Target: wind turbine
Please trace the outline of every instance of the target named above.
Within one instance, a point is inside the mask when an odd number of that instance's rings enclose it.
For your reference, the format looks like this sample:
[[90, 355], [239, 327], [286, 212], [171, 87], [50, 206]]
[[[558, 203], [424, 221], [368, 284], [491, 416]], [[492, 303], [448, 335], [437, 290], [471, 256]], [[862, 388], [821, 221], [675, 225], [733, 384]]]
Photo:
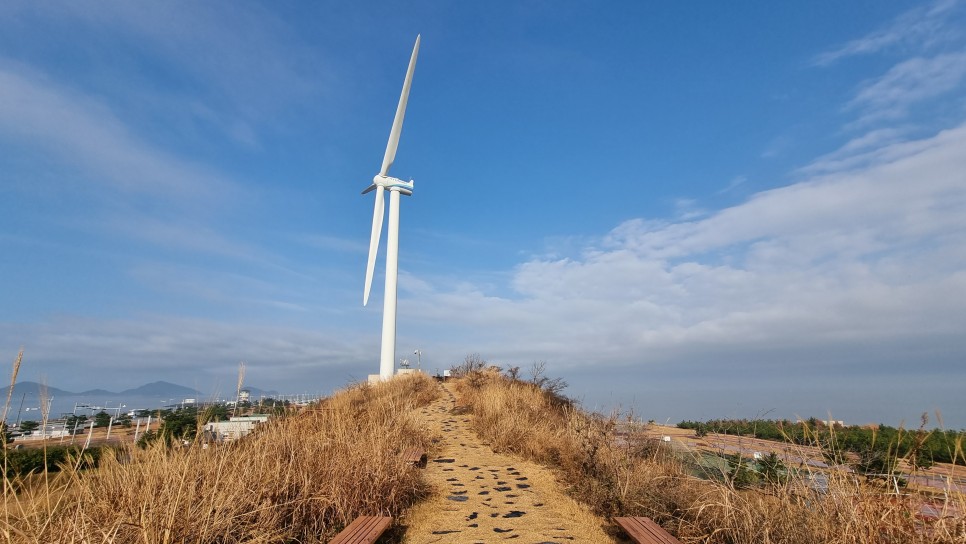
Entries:
[[399, 217], [400, 193], [411, 197], [414, 184], [412, 180], [407, 182], [388, 176], [389, 169], [394, 161], [403, 124], [410, 89], [421, 38], [418, 34], [412, 53], [392, 127], [380, 172], [374, 177], [371, 185], [364, 190], [362, 194], [376, 191], [364, 296], [364, 306], [367, 305], [382, 228], [384, 209], [384, 194], [387, 189], [390, 193], [383, 319], [380, 364], [380, 380], [386, 380], [392, 377], [394, 365], [398, 261]]

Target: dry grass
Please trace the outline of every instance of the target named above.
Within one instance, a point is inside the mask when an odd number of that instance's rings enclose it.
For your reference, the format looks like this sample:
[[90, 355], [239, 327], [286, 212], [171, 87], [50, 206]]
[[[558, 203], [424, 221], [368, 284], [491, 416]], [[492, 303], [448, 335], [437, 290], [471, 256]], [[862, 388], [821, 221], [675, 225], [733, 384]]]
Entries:
[[498, 451], [511, 452], [557, 468], [576, 498], [595, 508], [602, 515], [645, 515], [658, 521], [686, 543], [731, 544], [787, 543], [791, 544], [928, 543], [966, 543], [966, 502], [961, 492], [950, 492], [945, 518], [927, 522], [915, 516], [925, 497], [913, 495], [895, 496], [885, 486], [870, 485], [845, 472], [828, 471], [828, 492], [814, 492], [798, 477], [756, 489], [741, 490], [725, 481], [696, 477], [697, 459], [682, 458], [655, 440], [633, 434], [618, 434], [620, 422], [616, 414], [608, 417], [584, 413], [566, 400], [531, 383], [510, 379], [493, 371], [474, 371], [459, 381], [460, 400], [474, 413], [474, 429]]
[[427, 447], [428, 441], [411, 417], [412, 408], [430, 403], [439, 391], [428, 377], [412, 375], [375, 386], [357, 385], [308, 410], [264, 424], [252, 435], [234, 444], [165, 448], [161, 440], [146, 449], [126, 448], [103, 457], [99, 469], [84, 471], [71, 467], [39, 484], [36, 478], [9, 480], [0, 527], [6, 542], [45, 543], [103, 542], [157, 544], [192, 542], [221, 543], [322, 542], [360, 514], [398, 514], [417, 499], [422, 491], [418, 473], [399, 456], [399, 450], [414, 446]]

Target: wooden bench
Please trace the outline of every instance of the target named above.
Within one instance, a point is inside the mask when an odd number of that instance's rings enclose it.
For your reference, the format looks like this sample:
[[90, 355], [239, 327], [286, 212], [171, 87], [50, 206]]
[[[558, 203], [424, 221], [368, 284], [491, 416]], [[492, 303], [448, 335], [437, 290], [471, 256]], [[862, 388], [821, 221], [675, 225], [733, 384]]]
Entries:
[[414, 447], [403, 451], [402, 454], [404, 460], [409, 464], [415, 465], [420, 468], [424, 468], [427, 463], [427, 455], [424, 450], [418, 447]]
[[670, 534], [654, 521], [646, 517], [615, 517], [614, 521], [630, 536], [632, 540], [638, 544], [681, 544], [681, 542]]
[[329, 544], [374, 544], [389, 526], [393, 518], [386, 516], [359, 516], [336, 536]]

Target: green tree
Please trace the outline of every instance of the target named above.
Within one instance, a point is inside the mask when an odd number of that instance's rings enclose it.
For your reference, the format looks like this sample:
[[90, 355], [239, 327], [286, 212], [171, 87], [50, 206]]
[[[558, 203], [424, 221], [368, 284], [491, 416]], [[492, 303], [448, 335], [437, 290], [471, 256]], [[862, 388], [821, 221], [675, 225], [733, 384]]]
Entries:
[[196, 407], [187, 407], [175, 410], [164, 410], [159, 413], [162, 422], [157, 432], [145, 433], [137, 443], [143, 447], [159, 438], [164, 440], [165, 444], [170, 445], [175, 441], [186, 439], [190, 440], [195, 438], [198, 430], [199, 420], [199, 415]]
[[891, 451], [875, 449], [870, 449], [859, 453], [858, 460], [853, 463], [853, 469], [857, 472], [867, 476], [867, 478], [872, 479], [879, 477], [888, 477], [898, 474], [898, 459]]
[[215, 404], [206, 408], [204, 414], [204, 423], [211, 421], [224, 421], [229, 419], [229, 411], [227, 405], [223, 404]]
[[778, 485], [784, 484], [788, 479], [787, 468], [779, 456], [775, 452], [771, 452], [758, 461], [758, 466], [759, 472], [766, 483]]
[[757, 485], [760, 478], [758, 474], [749, 467], [749, 463], [738, 453], [725, 456], [729, 466], [729, 471], [727, 475], [729, 483], [736, 489], [746, 489]]
[[40, 427], [40, 423], [36, 421], [30, 420], [22, 421], [19, 426], [19, 429], [22, 433], [27, 434], [32, 432]]
[[94, 415], [94, 427], [98, 428], [103, 427], [107, 427], [110, 423], [112, 418], [108, 413], [103, 410]]
[[66, 431], [72, 434], [75, 432], [75, 428], [79, 431], [83, 429], [88, 418], [84, 415], [76, 416], [78, 415], [71, 415], [66, 417]]
[[150, 430], [141, 434], [137, 441], [136, 445], [142, 449], [146, 448], [149, 444], [153, 443], [158, 437], [156, 431]]

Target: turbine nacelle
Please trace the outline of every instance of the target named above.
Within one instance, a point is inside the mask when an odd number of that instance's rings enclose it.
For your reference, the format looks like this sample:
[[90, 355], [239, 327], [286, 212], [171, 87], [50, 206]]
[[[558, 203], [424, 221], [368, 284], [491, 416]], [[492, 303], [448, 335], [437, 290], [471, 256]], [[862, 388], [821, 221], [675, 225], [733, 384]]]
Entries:
[[393, 177], [377, 174], [373, 179], [373, 183], [364, 190], [361, 194], [366, 194], [380, 187], [384, 189], [391, 190], [396, 189], [402, 194], [409, 196], [411, 196], [414, 188], [414, 183], [413, 179], [408, 182]]

